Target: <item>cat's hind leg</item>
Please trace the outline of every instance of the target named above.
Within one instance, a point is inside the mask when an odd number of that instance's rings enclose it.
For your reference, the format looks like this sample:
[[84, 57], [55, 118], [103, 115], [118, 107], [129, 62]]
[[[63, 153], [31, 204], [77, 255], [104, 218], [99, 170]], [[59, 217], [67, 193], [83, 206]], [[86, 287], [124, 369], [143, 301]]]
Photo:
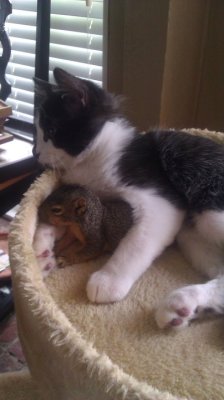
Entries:
[[208, 210], [194, 216], [190, 224], [188, 223], [183, 226], [177, 237], [178, 244], [184, 256], [191, 264], [194, 268], [202, 272], [202, 273], [210, 278], [214, 278], [220, 275], [224, 275], [224, 211], [214, 211]]
[[204, 274], [211, 278], [218, 277], [204, 284], [200, 284], [183, 287], [172, 292], [163, 300], [156, 312], [156, 319], [159, 327], [163, 328], [168, 326], [177, 327], [183, 327], [189, 324], [191, 320], [199, 318], [211, 312], [220, 314], [224, 314], [224, 250], [223, 246], [224, 242], [224, 211], [207, 211], [196, 215], [190, 224], [184, 226], [178, 235], [178, 243], [183, 253], [193, 266]]
[[176, 290], [170, 293], [160, 305], [156, 312], [156, 319], [157, 323], [160, 328], [172, 327], [177, 328], [187, 327], [192, 320], [203, 317], [212, 313], [215, 314], [224, 314], [224, 277], [220, 277], [203, 284], [191, 285]]

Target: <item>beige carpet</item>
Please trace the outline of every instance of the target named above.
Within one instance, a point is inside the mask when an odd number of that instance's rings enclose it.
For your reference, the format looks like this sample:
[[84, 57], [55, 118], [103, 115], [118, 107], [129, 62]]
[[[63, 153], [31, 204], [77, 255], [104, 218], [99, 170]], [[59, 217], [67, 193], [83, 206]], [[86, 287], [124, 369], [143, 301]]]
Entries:
[[[90, 263], [68, 267], [63, 270], [55, 270], [43, 283], [32, 249], [32, 243], [37, 221], [37, 207], [54, 187], [57, 178], [51, 173], [45, 173], [29, 191], [23, 201], [21, 209], [13, 224], [10, 236], [10, 255], [13, 273], [16, 307], [20, 336], [31, 373], [41, 394], [40, 399], [57, 400], [103, 400], [107, 399], [178, 400], [184, 399], [203, 400], [224, 400], [224, 319], [222, 318], [193, 323], [190, 327], [176, 333], [169, 331], [162, 331], [157, 328], [154, 317], [154, 308], [167, 292], [175, 288], [192, 283], [203, 282], [204, 278], [189, 267], [175, 246], [170, 247], [141, 278], [134, 286], [127, 298], [119, 303], [107, 305], [92, 305], [87, 299], [85, 289], [88, 276], [103, 263], [103, 259]], [[5, 383], [11, 376], [6, 376], [3, 384], [0, 378], [0, 398], [11, 400], [8, 389], [13, 387]], [[29, 393], [37, 390], [32, 382], [28, 379]], [[222, 140], [223, 135], [215, 135], [216, 140]], [[30, 396], [24, 399], [37, 399]], [[5, 397], [1, 396], [5, 389]], [[16, 397], [16, 384], [14, 388]]]

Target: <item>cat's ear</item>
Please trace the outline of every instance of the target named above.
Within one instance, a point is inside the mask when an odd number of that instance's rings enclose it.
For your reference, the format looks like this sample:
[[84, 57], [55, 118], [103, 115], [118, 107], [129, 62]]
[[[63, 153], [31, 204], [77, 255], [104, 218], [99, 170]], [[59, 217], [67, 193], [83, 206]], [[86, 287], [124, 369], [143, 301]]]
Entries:
[[40, 97], [45, 97], [49, 95], [52, 91], [53, 85], [48, 82], [43, 80], [36, 77], [33, 78], [34, 84], [35, 94]]
[[80, 79], [72, 75], [66, 71], [58, 67], [53, 70], [55, 80], [58, 85], [67, 92], [71, 95], [73, 93], [79, 96], [80, 99], [83, 106], [87, 106], [89, 96], [88, 95], [88, 87], [83, 79]]

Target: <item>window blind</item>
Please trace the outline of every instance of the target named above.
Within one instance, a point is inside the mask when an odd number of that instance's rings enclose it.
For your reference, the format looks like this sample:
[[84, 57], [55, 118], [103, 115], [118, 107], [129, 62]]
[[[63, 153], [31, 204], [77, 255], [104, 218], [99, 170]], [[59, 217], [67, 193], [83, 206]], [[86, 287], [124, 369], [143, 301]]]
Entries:
[[[49, 73], [49, 80], [53, 82], [53, 71], [54, 67], [58, 66], [79, 77], [90, 79], [101, 85], [102, 85], [103, 56], [103, 0], [94, 0], [88, 8], [86, 5], [86, 0], [51, 0]], [[33, 83], [32, 79], [35, 74], [35, 58], [38, 54], [35, 55], [35, 50], [37, 11], [37, 0], [11, 0], [13, 11], [11, 15], [7, 18], [6, 28], [11, 42], [12, 50], [12, 54], [7, 69], [7, 78], [12, 86], [12, 92], [6, 101], [13, 107], [13, 116], [18, 119], [33, 123], [34, 100]]]
[[35, 74], [35, 53], [36, 31], [36, 24], [37, 0], [11, 0], [13, 10], [11, 15], [9, 15], [6, 21], [6, 30], [10, 39], [12, 50], [10, 59], [6, 71], [6, 78], [12, 86], [12, 91], [6, 102], [13, 107], [13, 115], [15, 118], [29, 122], [33, 122], [34, 95], [33, 90], [33, 83], [32, 79]]
[[90, 79], [102, 84], [102, 68], [103, 64], [102, 60], [103, 50], [103, 0], [98, 0], [92, 1], [90, 7], [86, 7], [86, 2], [82, 0], [66, 0], [66, 2], [59, 0], [51, 0], [51, 19], [50, 42], [50, 58], [49, 62], [50, 70], [50, 80], [52, 80], [52, 70], [56, 65], [79, 77]]

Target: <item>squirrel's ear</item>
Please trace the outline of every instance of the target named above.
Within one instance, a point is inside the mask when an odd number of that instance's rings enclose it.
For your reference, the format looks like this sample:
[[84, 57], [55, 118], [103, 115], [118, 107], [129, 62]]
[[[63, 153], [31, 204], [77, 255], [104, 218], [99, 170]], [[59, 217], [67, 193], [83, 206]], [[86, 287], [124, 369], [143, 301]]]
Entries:
[[86, 212], [87, 206], [86, 199], [82, 197], [78, 197], [80, 198], [75, 199], [73, 203], [73, 207], [74, 213], [79, 216], [85, 215], [83, 214]]

